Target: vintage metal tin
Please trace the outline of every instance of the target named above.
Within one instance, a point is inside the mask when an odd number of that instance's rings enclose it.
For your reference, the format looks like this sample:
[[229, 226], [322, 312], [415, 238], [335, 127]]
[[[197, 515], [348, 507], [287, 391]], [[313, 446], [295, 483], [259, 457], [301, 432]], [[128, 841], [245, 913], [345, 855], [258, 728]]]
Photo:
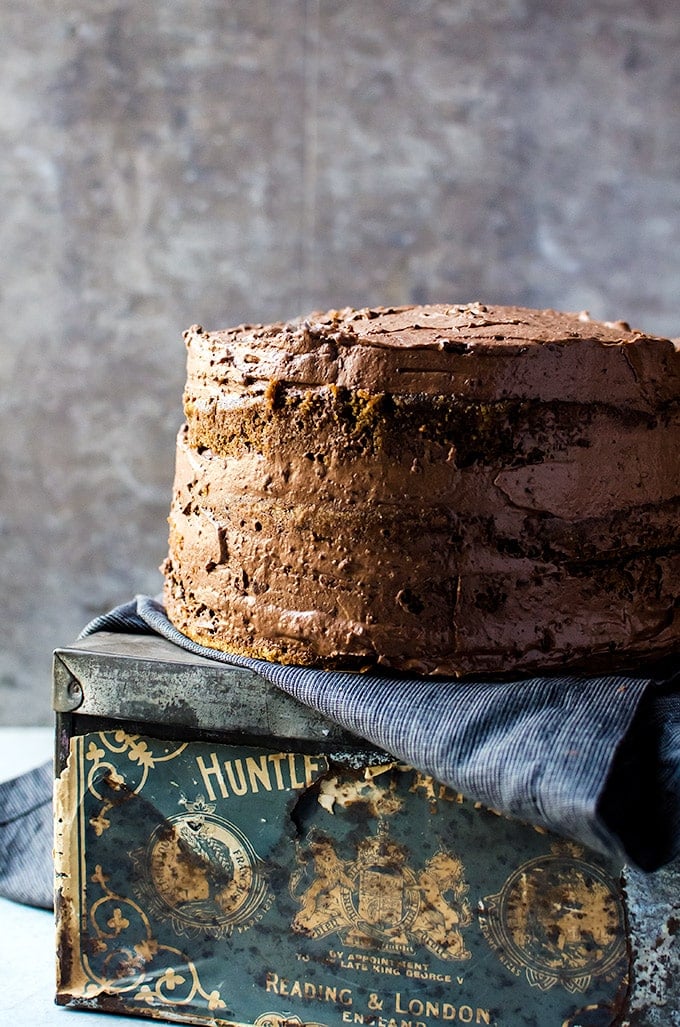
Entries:
[[264, 1027], [298, 1024], [421, 1027], [464, 1023], [504, 1027], [598, 1027], [647, 1022], [637, 982], [623, 868], [582, 848], [484, 809], [323, 720], [251, 672], [199, 659], [155, 637], [101, 634], [55, 654], [55, 707], [57, 711], [56, 870], [59, 1004], [199, 1024], [245, 1024]]

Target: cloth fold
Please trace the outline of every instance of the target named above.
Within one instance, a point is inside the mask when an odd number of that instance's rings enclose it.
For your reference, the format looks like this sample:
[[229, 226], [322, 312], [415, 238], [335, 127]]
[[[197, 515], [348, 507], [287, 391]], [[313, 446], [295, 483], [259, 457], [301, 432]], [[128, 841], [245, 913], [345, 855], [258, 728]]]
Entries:
[[[186, 650], [221, 663], [247, 667], [343, 728], [491, 809], [538, 826], [649, 872], [680, 856], [680, 656], [639, 673], [609, 675], [557, 674], [506, 681], [424, 679], [328, 671], [278, 664], [228, 654], [196, 644], [172, 626], [159, 599], [142, 595], [91, 621], [81, 632], [80, 640], [100, 631], [158, 634]], [[46, 765], [21, 778], [0, 784], [0, 895], [30, 904], [49, 907], [52, 903], [52, 847], [51, 765]]]

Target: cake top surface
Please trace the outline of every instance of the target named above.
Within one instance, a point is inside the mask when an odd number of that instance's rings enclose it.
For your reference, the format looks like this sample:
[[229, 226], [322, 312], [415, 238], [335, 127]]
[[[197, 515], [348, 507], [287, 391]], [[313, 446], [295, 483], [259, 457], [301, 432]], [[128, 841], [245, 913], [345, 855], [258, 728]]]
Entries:
[[188, 383], [197, 386], [210, 382], [224, 387], [255, 386], [274, 381], [298, 387], [332, 385], [379, 391], [466, 394], [485, 400], [532, 394], [541, 399], [577, 396], [582, 401], [601, 396], [605, 374], [609, 396], [647, 408], [680, 396], [680, 351], [673, 342], [633, 330], [624, 322], [598, 322], [584, 312], [579, 314], [477, 303], [331, 310], [284, 323], [245, 325], [209, 333], [196, 324], [184, 334], [188, 349]]
[[624, 321], [602, 322], [591, 319], [586, 311], [577, 314], [512, 306], [493, 306], [475, 302], [466, 304], [440, 304], [392, 307], [348, 308], [313, 313], [293, 321], [253, 325], [244, 324], [212, 333], [226, 341], [249, 340], [254, 344], [261, 339], [286, 349], [294, 342], [306, 341], [311, 346], [330, 340], [340, 343], [379, 347], [452, 349], [459, 342], [501, 344], [566, 342], [579, 339], [591, 339], [606, 344], [619, 344], [651, 337], [629, 327]]

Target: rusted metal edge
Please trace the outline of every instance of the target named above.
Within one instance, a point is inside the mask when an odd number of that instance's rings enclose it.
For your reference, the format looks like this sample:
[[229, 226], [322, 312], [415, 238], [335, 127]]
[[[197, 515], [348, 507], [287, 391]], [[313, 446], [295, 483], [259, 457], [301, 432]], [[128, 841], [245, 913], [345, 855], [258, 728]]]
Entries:
[[213, 733], [231, 737], [274, 738], [293, 740], [321, 748], [327, 753], [337, 750], [340, 763], [346, 753], [384, 763], [386, 756], [369, 743], [353, 735], [276, 687], [254, 671], [198, 657], [161, 638], [104, 632], [55, 651], [53, 705], [57, 713], [151, 725], [160, 725], [172, 731]]

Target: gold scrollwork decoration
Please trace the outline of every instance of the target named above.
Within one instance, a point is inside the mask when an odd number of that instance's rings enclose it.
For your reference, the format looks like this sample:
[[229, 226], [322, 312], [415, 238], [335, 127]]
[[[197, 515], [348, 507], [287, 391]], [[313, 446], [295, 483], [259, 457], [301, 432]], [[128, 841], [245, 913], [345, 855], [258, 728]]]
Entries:
[[[110, 826], [109, 812], [141, 792], [147, 780], [149, 772], [158, 764], [175, 759], [186, 749], [187, 743], [181, 743], [168, 753], [155, 753], [148, 740], [119, 729], [111, 732], [99, 732], [90, 739], [84, 754], [84, 760], [88, 766], [86, 784], [88, 792], [102, 803], [95, 816], [90, 817], [89, 824], [100, 837]], [[121, 773], [120, 765], [107, 758], [109, 754], [119, 756], [126, 752], [131, 765], [127, 774]]]
[[218, 989], [207, 992], [202, 986], [196, 965], [180, 949], [159, 943], [153, 936], [150, 922], [143, 909], [133, 900], [115, 893], [109, 886], [108, 877], [98, 864], [89, 880], [100, 888], [101, 894], [92, 905], [89, 914], [90, 929], [83, 952], [83, 965], [90, 979], [83, 989], [84, 995], [101, 993], [102, 989], [117, 994], [131, 994], [133, 1001], [160, 1008], [183, 1007], [198, 1003], [212, 1012], [228, 1008]]

